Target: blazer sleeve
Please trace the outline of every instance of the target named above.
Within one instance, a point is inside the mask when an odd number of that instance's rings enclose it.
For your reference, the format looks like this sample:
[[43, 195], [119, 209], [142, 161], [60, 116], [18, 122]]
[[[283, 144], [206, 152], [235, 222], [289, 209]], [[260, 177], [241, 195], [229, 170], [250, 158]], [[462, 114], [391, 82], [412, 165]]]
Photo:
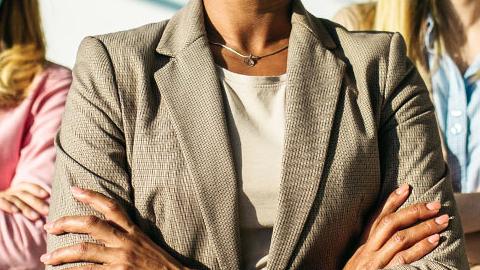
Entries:
[[[75, 200], [71, 194], [71, 187], [78, 187], [94, 190], [113, 198], [131, 214], [131, 191], [129, 168], [127, 160], [121, 108], [118, 95], [113, 67], [106, 48], [101, 41], [92, 37], [86, 37], [81, 43], [73, 73], [73, 82], [67, 98], [63, 121], [55, 140], [57, 156], [52, 192], [49, 220], [55, 220], [63, 216], [82, 215], [99, 215], [96, 212]], [[52, 251], [60, 247], [69, 246], [83, 242], [94, 242], [89, 236], [73, 234], [67, 234], [60, 236], [47, 235], [47, 250]], [[57, 267], [49, 267], [46, 269], [64, 269], [73, 265], [64, 265]]]
[[384, 88], [379, 130], [379, 146], [381, 155], [382, 191], [382, 196], [386, 197], [398, 186], [406, 182], [412, 186], [413, 190], [405, 206], [420, 202], [427, 202], [439, 200], [443, 206], [442, 211], [454, 217], [446, 230], [441, 235], [441, 242], [435, 250], [422, 259], [412, 264], [393, 268], [391, 269], [469, 269], [465, 253], [463, 234], [461, 225], [453, 195], [451, 183], [447, 166], [443, 158], [442, 149], [433, 106], [427, 90], [420, 76], [406, 55], [405, 43], [399, 33], [392, 35], [386, 75], [384, 82]]

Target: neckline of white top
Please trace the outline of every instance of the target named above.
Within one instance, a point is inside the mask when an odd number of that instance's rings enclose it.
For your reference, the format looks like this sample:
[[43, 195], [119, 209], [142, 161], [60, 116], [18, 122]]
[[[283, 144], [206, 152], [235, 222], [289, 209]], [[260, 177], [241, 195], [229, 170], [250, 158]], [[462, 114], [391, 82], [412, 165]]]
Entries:
[[219, 77], [223, 80], [233, 83], [238, 83], [251, 85], [258, 86], [271, 86], [284, 83], [287, 81], [287, 72], [279, 76], [258, 76], [246, 75], [233, 72], [227, 69], [220, 66], [216, 65]]

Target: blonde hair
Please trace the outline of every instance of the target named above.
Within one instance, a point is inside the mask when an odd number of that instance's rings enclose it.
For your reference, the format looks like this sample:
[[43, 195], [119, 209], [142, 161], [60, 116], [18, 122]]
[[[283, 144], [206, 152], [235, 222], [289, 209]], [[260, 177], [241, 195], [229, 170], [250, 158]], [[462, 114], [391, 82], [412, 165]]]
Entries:
[[[427, 27], [426, 23], [429, 16], [432, 16], [435, 25], [433, 45], [435, 56], [434, 62], [438, 62], [441, 56], [446, 50], [444, 39], [448, 34], [448, 39], [458, 38], [458, 35], [450, 35], [448, 33], [453, 33], [458, 32], [458, 28], [454, 24], [454, 20], [448, 18], [453, 15], [447, 6], [447, 1], [437, 0], [378, 0], [373, 7], [370, 15], [365, 18], [365, 23], [364, 28], [382, 31], [387, 31], [400, 32], [406, 41], [408, 54], [410, 58], [415, 63], [426, 82], [430, 82], [431, 74], [434, 70], [430, 70], [426, 57], [426, 48], [424, 43]], [[480, 70], [474, 77], [474, 79], [480, 79]]]
[[45, 63], [45, 45], [40, 16], [39, 5], [38, 0], [4, 0], [0, 10], [0, 108], [11, 107], [18, 105], [24, 99], [28, 96], [28, 88], [37, 74], [43, 70]]

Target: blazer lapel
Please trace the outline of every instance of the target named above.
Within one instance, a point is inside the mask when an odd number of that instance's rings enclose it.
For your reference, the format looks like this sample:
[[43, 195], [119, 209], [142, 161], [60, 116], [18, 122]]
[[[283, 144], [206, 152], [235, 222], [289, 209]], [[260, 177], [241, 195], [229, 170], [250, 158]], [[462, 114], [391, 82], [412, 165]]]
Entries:
[[166, 104], [189, 170], [192, 175], [196, 192], [208, 234], [212, 240], [219, 264], [221, 269], [239, 269], [240, 265], [238, 212], [237, 207], [237, 184], [228, 133], [221, 90], [205, 33], [203, 19], [203, 3], [199, 0], [193, 0], [185, 8], [171, 19], [167, 26], [157, 49], [158, 52], [169, 57], [169, 61], [154, 74], [162, 98]]
[[292, 256], [296, 250], [301, 235], [303, 231], [313, 203], [321, 193], [319, 191], [330, 139], [330, 133], [333, 123], [346, 65], [329, 50], [336, 46], [326, 29], [312, 22], [312, 17], [305, 10], [299, 1], [295, 1], [293, 10], [287, 71], [288, 77], [286, 100], [286, 130], [278, 215], [275, 224], [270, 252], [269, 269], [287, 269], [293, 261]]

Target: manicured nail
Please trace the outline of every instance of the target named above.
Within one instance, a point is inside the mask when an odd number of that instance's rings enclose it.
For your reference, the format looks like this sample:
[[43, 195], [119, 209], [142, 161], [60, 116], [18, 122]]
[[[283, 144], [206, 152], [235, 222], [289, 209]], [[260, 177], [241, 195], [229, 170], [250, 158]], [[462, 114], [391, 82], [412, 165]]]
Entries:
[[439, 234], [434, 234], [436, 235], [433, 235], [429, 237], [428, 238], [427, 240], [432, 244], [437, 245], [440, 239], [440, 238]]
[[51, 257], [52, 256], [48, 253], [45, 254], [40, 257], [40, 261], [43, 262], [44, 262], [48, 261]]
[[53, 227], [53, 223], [47, 223], [44, 225], [44, 229], [48, 231], [52, 229]]
[[431, 202], [426, 205], [427, 208], [431, 211], [438, 211], [441, 207], [441, 206], [440, 202], [436, 201], [437, 202]]
[[71, 192], [75, 195], [82, 195], [84, 192], [84, 190], [80, 188], [76, 187], [72, 187], [71, 190]]
[[410, 186], [407, 184], [403, 184], [396, 190], [396, 194], [398, 195], [402, 195], [406, 193], [410, 190]]
[[438, 225], [443, 225], [448, 223], [449, 221], [449, 216], [445, 214], [446, 215], [443, 215], [439, 217], [436, 218], [435, 221]]

